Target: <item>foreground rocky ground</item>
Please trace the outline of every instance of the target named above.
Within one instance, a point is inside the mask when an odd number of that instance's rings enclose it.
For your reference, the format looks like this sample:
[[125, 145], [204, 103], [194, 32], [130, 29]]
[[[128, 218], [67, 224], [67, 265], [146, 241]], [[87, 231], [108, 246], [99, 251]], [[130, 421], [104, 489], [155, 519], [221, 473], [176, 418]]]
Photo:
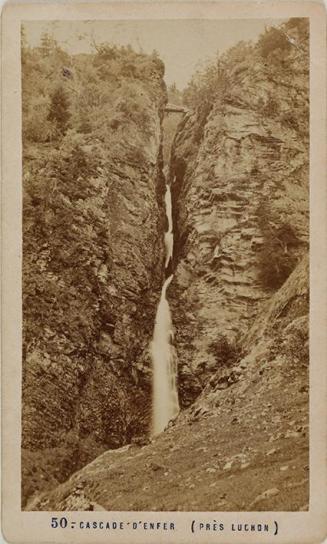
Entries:
[[[201, 411], [201, 407], [184, 414], [182, 421], [143, 447], [129, 445], [119, 449], [106, 452], [48, 495], [29, 504], [26, 509], [59, 510], [90, 510], [95, 509], [114, 510], [187, 510], [212, 511], [308, 510], [308, 457], [307, 392], [302, 386], [302, 380], [297, 367], [283, 369], [281, 364], [274, 362], [265, 364], [259, 371], [248, 372], [241, 382], [229, 390], [229, 395], [221, 395], [221, 406], [210, 412]], [[244, 407], [244, 397], [239, 393], [250, 385], [250, 378], [252, 386], [252, 400]], [[266, 390], [267, 381], [271, 388]]]

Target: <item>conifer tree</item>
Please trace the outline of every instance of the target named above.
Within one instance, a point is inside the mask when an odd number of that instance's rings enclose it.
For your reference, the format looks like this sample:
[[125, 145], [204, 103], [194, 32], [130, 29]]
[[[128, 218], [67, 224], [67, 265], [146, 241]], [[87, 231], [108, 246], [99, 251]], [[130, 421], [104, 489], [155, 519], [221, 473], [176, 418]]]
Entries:
[[61, 86], [57, 87], [53, 94], [52, 93], [50, 108], [48, 116], [48, 120], [53, 122], [57, 125], [57, 129], [63, 134], [64, 134], [67, 128], [70, 117], [69, 106], [69, 100], [64, 90]]

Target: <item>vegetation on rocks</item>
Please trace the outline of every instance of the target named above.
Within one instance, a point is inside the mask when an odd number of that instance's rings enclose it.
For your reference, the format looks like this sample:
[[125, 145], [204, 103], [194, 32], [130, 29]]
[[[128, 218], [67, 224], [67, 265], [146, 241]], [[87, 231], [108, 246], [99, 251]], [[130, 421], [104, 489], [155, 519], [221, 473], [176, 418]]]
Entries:
[[238, 342], [234, 341], [230, 341], [226, 336], [222, 335], [218, 335], [211, 343], [209, 347], [209, 351], [213, 354], [216, 360], [218, 367], [232, 366], [239, 361], [242, 357], [242, 347]]
[[279, 287], [283, 284], [295, 267], [298, 261], [298, 256], [295, 252], [302, 244], [296, 233], [295, 229], [289, 222], [279, 223], [279, 218], [273, 215], [269, 209], [269, 205], [262, 202], [258, 210], [258, 219], [263, 237], [262, 249], [258, 252], [258, 261], [259, 277], [264, 287], [268, 289], [273, 290]]
[[164, 187], [161, 170], [161, 124], [166, 95], [163, 79], [163, 65], [156, 55], [148, 56], [134, 52], [131, 48], [120, 48], [95, 44], [95, 53], [87, 55], [68, 55], [50, 35], [43, 35], [40, 47], [29, 48], [22, 36], [23, 102], [23, 319], [23, 415], [22, 428], [23, 450], [23, 504], [30, 495], [67, 478], [72, 472], [109, 447], [115, 448], [129, 441], [134, 436], [148, 431], [150, 412], [150, 377], [148, 349], [162, 278], [163, 257], [162, 231], [164, 223], [163, 200]]

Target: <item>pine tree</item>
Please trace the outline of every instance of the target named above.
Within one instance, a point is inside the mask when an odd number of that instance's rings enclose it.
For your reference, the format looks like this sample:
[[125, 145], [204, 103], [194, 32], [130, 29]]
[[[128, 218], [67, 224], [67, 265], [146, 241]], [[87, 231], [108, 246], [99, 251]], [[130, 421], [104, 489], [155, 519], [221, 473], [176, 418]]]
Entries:
[[70, 117], [69, 106], [69, 101], [65, 92], [62, 87], [58, 87], [52, 95], [51, 100], [50, 108], [48, 116], [48, 120], [55, 123], [57, 125], [57, 129], [63, 134], [66, 131]]

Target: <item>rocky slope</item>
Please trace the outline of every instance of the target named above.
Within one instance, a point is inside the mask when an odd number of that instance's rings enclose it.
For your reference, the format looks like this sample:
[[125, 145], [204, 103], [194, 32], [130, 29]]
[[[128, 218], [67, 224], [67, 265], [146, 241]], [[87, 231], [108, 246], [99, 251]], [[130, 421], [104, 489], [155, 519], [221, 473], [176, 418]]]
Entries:
[[170, 295], [176, 329], [176, 345], [179, 358], [180, 390], [183, 406], [189, 405], [218, 366], [238, 357], [241, 338], [253, 321], [263, 300], [267, 298], [282, 284], [293, 269], [308, 245], [308, 65], [308, 30], [306, 20], [291, 20], [278, 31], [268, 31], [255, 46], [243, 44], [234, 48], [196, 82], [193, 99], [195, 110], [186, 116], [180, 126], [174, 142], [171, 166], [171, 176], [175, 230], [175, 272]]
[[[148, 432], [151, 396], [148, 346], [151, 338], [156, 307], [162, 283], [164, 255], [162, 237], [164, 222], [161, 136], [161, 125], [166, 98], [162, 63], [158, 60], [128, 51], [105, 48], [82, 62], [71, 60], [73, 67], [62, 74], [62, 66], [56, 52], [27, 50], [24, 68], [26, 72], [25, 86], [35, 69], [44, 74], [47, 69], [56, 69], [58, 90], [54, 91], [55, 109], [44, 120], [44, 131], [48, 122], [53, 122], [51, 141], [35, 141], [40, 133], [32, 132], [34, 111], [30, 101], [39, 95], [25, 88], [23, 107], [25, 128], [24, 153], [24, 339], [22, 437], [23, 506], [26, 499], [42, 489], [55, 485], [106, 449], [118, 447], [130, 441], [131, 437]], [[95, 79], [106, 102], [95, 106], [91, 85]], [[94, 126], [84, 127], [80, 119], [89, 106]], [[78, 105], [75, 100], [80, 88], [94, 102]], [[63, 125], [69, 119], [72, 128]], [[46, 97], [52, 92], [45, 87]]]

